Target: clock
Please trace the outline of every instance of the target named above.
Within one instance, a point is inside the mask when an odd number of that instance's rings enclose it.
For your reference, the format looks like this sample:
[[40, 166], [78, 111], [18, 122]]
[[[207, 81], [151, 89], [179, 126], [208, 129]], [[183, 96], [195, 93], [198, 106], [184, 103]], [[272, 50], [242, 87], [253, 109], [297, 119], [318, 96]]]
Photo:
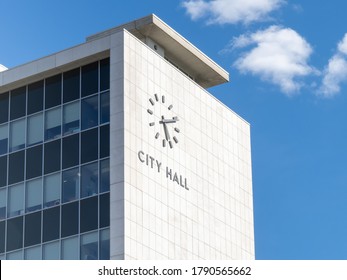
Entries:
[[172, 149], [174, 144], [178, 144], [178, 139], [177, 137], [180, 132], [179, 128], [177, 126], [177, 122], [179, 121], [178, 117], [174, 114], [173, 109], [173, 105], [171, 104], [167, 105], [164, 95], [159, 96], [158, 94], [154, 94], [154, 98], [149, 98], [150, 106], [147, 111], [151, 118], [151, 123], [150, 121], [148, 125], [155, 128], [155, 134], [154, 138], [161, 140], [162, 147], [169, 147]]

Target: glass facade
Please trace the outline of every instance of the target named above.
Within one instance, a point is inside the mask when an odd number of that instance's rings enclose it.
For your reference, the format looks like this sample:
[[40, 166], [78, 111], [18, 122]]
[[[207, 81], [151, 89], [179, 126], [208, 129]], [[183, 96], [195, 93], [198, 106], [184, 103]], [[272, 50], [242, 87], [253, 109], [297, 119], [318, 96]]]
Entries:
[[0, 94], [0, 259], [109, 259], [110, 192], [109, 144], [110, 132], [109, 123], [110, 117], [109, 98], [110, 70], [109, 57], [44, 79], [22, 87]]

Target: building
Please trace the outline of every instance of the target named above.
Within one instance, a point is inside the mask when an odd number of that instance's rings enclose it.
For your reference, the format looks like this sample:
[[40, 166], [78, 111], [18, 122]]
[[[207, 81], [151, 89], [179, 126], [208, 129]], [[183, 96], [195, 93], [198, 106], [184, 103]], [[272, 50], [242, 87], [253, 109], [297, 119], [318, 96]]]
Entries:
[[211, 95], [205, 89], [229, 81], [228, 73], [153, 14], [143, 18], [89, 37], [85, 43], [0, 73], [0, 259], [254, 259], [254, 248], [250, 132], [249, 124]]

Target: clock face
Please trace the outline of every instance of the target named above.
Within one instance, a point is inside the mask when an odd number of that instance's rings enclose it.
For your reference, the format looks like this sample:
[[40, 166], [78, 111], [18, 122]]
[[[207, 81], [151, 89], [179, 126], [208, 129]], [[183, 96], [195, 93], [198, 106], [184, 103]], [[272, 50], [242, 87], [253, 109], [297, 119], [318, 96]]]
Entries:
[[150, 116], [151, 120], [148, 125], [155, 128], [155, 134], [154, 138], [160, 140], [162, 147], [167, 147], [173, 148], [174, 144], [178, 144], [178, 134], [181, 132], [177, 126], [179, 120], [177, 116], [174, 112], [172, 104], [167, 104], [164, 95], [154, 94], [154, 98], [149, 98], [150, 105], [147, 111]]

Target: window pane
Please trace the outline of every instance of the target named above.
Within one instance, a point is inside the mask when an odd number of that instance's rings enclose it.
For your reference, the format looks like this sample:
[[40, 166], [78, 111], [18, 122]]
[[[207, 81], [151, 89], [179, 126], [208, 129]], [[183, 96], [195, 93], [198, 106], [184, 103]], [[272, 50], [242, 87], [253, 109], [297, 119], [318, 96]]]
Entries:
[[79, 168], [75, 168], [63, 172], [62, 192], [63, 202], [67, 202], [75, 200], [79, 198], [79, 185], [80, 177]]
[[9, 105], [9, 93], [7, 92], [5, 93], [0, 94], [0, 123], [3, 123], [8, 121]]
[[48, 111], [46, 111], [45, 118], [45, 140], [54, 139], [61, 136], [61, 108], [59, 107]]
[[41, 243], [41, 212], [42, 211], [31, 214], [25, 216], [25, 226], [24, 245], [25, 247], [35, 245]]
[[44, 207], [49, 207], [57, 205], [60, 203], [61, 183], [61, 177], [60, 173], [57, 173], [44, 177]]
[[100, 218], [100, 228], [109, 226], [110, 224], [110, 195], [111, 194], [107, 193], [100, 196], [100, 214], [99, 212]]
[[26, 87], [23, 87], [12, 91], [11, 93], [10, 108], [10, 119], [12, 120], [20, 117], [25, 116], [26, 110]]
[[84, 163], [98, 159], [98, 129], [97, 128], [90, 130], [81, 133], [81, 159], [82, 163]]
[[7, 156], [2, 156], [4, 157], [0, 157], [0, 187], [6, 186], [7, 184]]
[[45, 108], [47, 109], [61, 104], [61, 92], [62, 88], [61, 81], [61, 73], [57, 75], [46, 79], [45, 84]]
[[98, 92], [98, 62], [93, 62], [95, 63], [92, 63], [82, 67], [82, 97]]
[[11, 123], [10, 128], [10, 151], [14, 151], [19, 150], [25, 148], [25, 119], [20, 119], [22, 120], [18, 120]]
[[109, 163], [109, 159], [106, 159], [100, 162], [100, 192], [105, 192], [110, 190], [110, 172]]
[[23, 258], [23, 250], [17, 250], [19, 251], [12, 252], [7, 254], [6, 257], [7, 260], [22, 260]]
[[45, 144], [44, 149], [44, 173], [46, 174], [60, 170], [61, 147], [61, 143], [60, 139], [55, 141], [51, 142]]
[[64, 237], [76, 234], [78, 233], [78, 229], [79, 211], [78, 206], [79, 208], [78, 202], [72, 202], [74, 203], [69, 203], [62, 206], [62, 222], [61, 237]]
[[110, 143], [110, 134], [109, 125], [105, 125], [100, 127], [100, 146], [99, 144], [100, 150], [100, 158], [109, 157]]
[[43, 114], [41, 113], [32, 116], [28, 118], [27, 133], [27, 142], [28, 146], [40, 143], [43, 141]]
[[110, 258], [110, 233], [109, 229], [105, 229], [101, 231], [100, 232], [100, 260], [109, 260]]
[[8, 151], [8, 125], [6, 124], [2, 125], [0, 125], [0, 155], [6, 154]]
[[63, 113], [63, 134], [66, 135], [72, 133], [78, 132], [79, 131], [80, 123], [79, 125], [80, 119], [80, 103], [81, 102], [77, 101], [64, 106]]
[[85, 232], [99, 228], [98, 227], [98, 198], [99, 197], [95, 196], [94, 197], [86, 199], [80, 201], [81, 205], [80, 222], [80, 232]]
[[26, 212], [30, 212], [34, 211], [39, 210], [42, 208], [42, 178], [39, 178], [34, 180], [26, 182]]
[[63, 138], [63, 144], [62, 163], [62, 167], [63, 169], [75, 166], [79, 164], [79, 134], [76, 134], [71, 136]]
[[96, 162], [91, 164], [85, 165], [81, 167], [81, 173], [82, 177], [81, 182], [81, 198], [96, 195], [98, 192], [98, 162]]
[[43, 80], [32, 84], [28, 86], [28, 105], [27, 109], [28, 115], [34, 113], [38, 112], [43, 110], [43, 87], [44, 85]]
[[43, 259], [46, 260], [59, 260], [60, 258], [60, 245], [58, 241], [56, 242], [54, 242], [46, 244], [43, 245]]
[[11, 184], [16, 183], [22, 181], [24, 181], [24, 155], [25, 155], [24, 151], [20, 151], [9, 155], [9, 174], [8, 183]]
[[65, 103], [79, 98], [80, 92], [80, 68], [76, 68], [63, 74], [63, 102]]
[[12, 219], [7, 220], [7, 245], [6, 247], [7, 251], [10, 251], [22, 248], [23, 246], [23, 216]]
[[110, 96], [109, 91], [102, 93], [100, 97], [100, 123], [106, 123], [110, 121]]
[[82, 114], [81, 120], [82, 130], [93, 127], [98, 125], [98, 96], [96, 95], [82, 100], [81, 106]]
[[22, 182], [21, 184], [15, 185], [8, 188], [8, 217], [18, 216], [19, 215], [23, 215], [24, 213], [24, 185]]
[[5, 221], [1, 222], [0, 223], [0, 253], [4, 253], [5, 249]]
[[42, 176], [42, 145], [41, 145], [28, 149], [27, 148], [26, 163], [26, 179], [36, 178], [34, 177]]
[[82, 260], [98, 260], [98, 232], [92, 232], [94, 233], [90, 233], [82, 235], [81, 238], [80, 258]]
[[62, 254], [61, 258], [64, 260], [78, 260], [79, 258], [79, 246], [78, 237], [73, 237], [63, 240], [62, 241]]
[[100, 91], [107, 90], [105, 89], [109, 89], [110, 85], [110, 58], [107, 58], [100, 61]]
[[6, 210], [7, 206], [6, 208], [7, 202], [7, 189], [5, 188], [1, 189], [0, 190], [0, 220], [2, 220], [6, 218]]
[[37, 246], [35, 247], [29, 248], [25, 250], [24, 254], [24, 258], [27, 260], [41, 260], [42, 258], [42, 253], [41, 246]]
[[43, 211], [43, 242], [54, 240], [59, 238], [60, 228], [60, 207], [58, 206], [56, 207], [50, 208]]

